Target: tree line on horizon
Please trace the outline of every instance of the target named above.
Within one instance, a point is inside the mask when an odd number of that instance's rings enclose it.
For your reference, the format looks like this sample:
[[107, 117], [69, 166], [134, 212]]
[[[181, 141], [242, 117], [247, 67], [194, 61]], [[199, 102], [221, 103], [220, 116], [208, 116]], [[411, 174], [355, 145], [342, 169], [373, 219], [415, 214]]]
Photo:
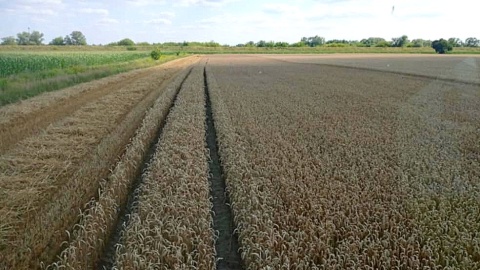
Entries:
[[[410, 40], [406, 34], [400, 37], [393, 38], [389, 41], [383, 38], [377, 37], [370, 37], [359, 41], [355, 40], [335, 39], [327, 40], [323, 37], [317, 35], [310, 37], [302, 37], [299, 42], [292, 43], [261, 40], [257, 42], [251, 41], [235, 45], [234, 47], [248, 47], [271, 48], [304, 47], [316, 47], [320, 46], [327, 47], [346, 47], [350, 46], [357, 47], [431, 47], [435, 49], [440, 46], [447, 51], [451, 50], [455, 47], [480, 47], [480, 40], [474, 37], [470, 37], [463, 40], [454, 37], [447, 39], [434, 40], [416, 39]], [[119, 41], [106, 44], [108, 46], [146, 46], [151, 45], [178, 46], [182, 47], [187, 46], [222, 47], [232, 47], [229, 45], [222, 45], [214, 41], [206, 42], [174, 42], [154, 43], [142, 42], [136, 43], [128, 37]], [[27, 32], [23, 31], [15, 36], [10, 36], [1, 38], [0, 45], [44, 45], [44, 34], [38, 31]], [[64, 37], [60, 36], [51, 40], [48, 45], [62, 46], [63, 45], [87, 45], [86, 36], [80, 31], [75, 31]]]

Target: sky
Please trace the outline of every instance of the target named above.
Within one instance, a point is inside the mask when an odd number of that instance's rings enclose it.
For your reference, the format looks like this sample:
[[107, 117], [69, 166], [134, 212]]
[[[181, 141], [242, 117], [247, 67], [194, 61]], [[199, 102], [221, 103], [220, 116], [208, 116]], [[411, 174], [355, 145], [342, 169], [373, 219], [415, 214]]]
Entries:
[[136, 42], [150, 42], [214, 41], [223, 44], [234, 45], [258, 40], [296, 42], [303, 37], [322, 36], [328, 40], [333, 39], [359, 40], [370, 37], [380, 37], [390, 40], [405, 34], [411, 39], [421, 38], [430, 39], [457, 37], [463, 40], [469, 37], [480, 38], [480, 30], [478, 18], [479, 4], [472, 0], [301, 0], [294, 1], [272, 0], [129, 0], [0, 0], [0, 37], [15, 36], [19, 32], [36, 30], [44, 33], [44, 42], [48, 43], [55, 37], [68, 35], [73, 31], [80, 31], [86, 36], [88, 44], [105, 44], [129, 38]]

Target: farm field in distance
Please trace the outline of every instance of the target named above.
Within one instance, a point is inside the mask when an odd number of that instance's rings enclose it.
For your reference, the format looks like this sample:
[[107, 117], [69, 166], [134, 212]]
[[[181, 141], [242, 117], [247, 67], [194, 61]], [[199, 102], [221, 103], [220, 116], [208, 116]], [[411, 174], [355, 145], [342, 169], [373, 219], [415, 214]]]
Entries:
[[152, 60], [148, 51], [124, 51], [99, 49], [95, 50], [91, 49], [75, 50], [71, 48], [64, 48], [57, 50], [33, 47], [29, 49], [13, 47], [9, 49], [0, 48], [0, 106], [35, 96], [44, 92], [54, 91], [66, 87], [136, 69], [149, 67], [182, 57], [171, 53], [165, 55], [158, 61]]
[[186, 57], [151, 68], [132, 71], [44, 94], [0, 108], [0, 226], [0, 269], [102, 269], [420, 269], [479, 269], [480, 262], [480, 56], [468, 55], [278, 55], [210, 55]]

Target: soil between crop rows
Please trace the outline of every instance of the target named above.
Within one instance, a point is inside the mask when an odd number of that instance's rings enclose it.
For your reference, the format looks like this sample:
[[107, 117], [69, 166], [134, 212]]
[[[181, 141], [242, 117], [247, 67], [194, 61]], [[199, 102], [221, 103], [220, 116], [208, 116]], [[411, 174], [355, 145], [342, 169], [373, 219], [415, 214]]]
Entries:
[[222, 168], [218, 151], [217, 138], [214, 121], [210, 96], [208, 88], [207, 74], [206, 68], [204, 68], [204, 84], [206, 100], [206, 141], [209, 152], [209, 166], [210, 172], [209, 177], [211, 198], [213, 205], [212, 213], [213, 217], [213, 229], [219, 233], [215, 245], [217, 261], [217, 269], [243, 269], [242, 260], [239, 251], [238, 236], [235, 232], [235, 226], [233, 216], [230, 207], [230, 201], [225, 182], [223, 168]]

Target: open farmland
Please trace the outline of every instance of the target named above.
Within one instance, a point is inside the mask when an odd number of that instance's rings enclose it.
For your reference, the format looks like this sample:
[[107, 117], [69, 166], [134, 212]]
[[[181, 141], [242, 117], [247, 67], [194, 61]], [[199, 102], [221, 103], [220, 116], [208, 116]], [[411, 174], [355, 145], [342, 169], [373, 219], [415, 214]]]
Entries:
[[[98, 195], [105, 186], [102, 180], [108, 177], [111, 170], [125, 151], [125, 147], [132, 139], [146, 114], [146, 110], [154, 105], [155, 100], [159, 99], [161, 113], [153, 121], [161, 122], [167, 111], [180, 84], [177, 79], [180, 72], [197, 61], [196, 57], [182, 59], [157, 67], [123, 74], [40, 96], [18, 104], [13, 104], [1, 108], [2, 122], [0, 127], [2, 143], [0, 161], [0, 211], [2, 218], [0, 225], [0, 269], [37, 268], [41, 262], [51, 262], [61, 249], [62, 242], [68, 240], [65, 231], [71, 231], [78, 218], [79, 211], [85, 209], [90, 200]], [[136, 145], [141, 156], [146, 150]], [[131, 164], [132, 160], [122, 161]], [[148, 140], [149, 136], [142, 135]], [[146, 130], [146, 134], [153, 132]]]
[[[447, 76], [456, 76], [459, 68], [468, 69], [478, 77], [477, 58], [453, 58], [413, 57], [384, 59], [380, 57], [316, 56], [222, 57], [212, 56], [207, 67], [208, 80], [220, 142], [220, 152], [238, 231], [242, 255], [247, 268], [321, 269], [416, 269], [420, 268], [441, 269], [478, 269], [480, 264], [480, 87], [476, 77], [450, 77], [458, 81], [465, 80], [470, 84], [455, 83], [428, 77], [425, 71], [437, 65], [453, 72]], [[381, 61], [402, 65], [402, 70], [419, 76], [372, 70]], [[341, 67], [346, 61], [355, 67]], [[408, 61], [415, 63], [406, 68]]]
[[150, 57], [150, 53], [146, 51], [108, 51], [104, 50], [80, 51], [44, 51], [31, 49], [31, 51], [11, 50], [0, 50], [0, 106], [35, 96], [44, 92], [49, 92], [77, 84], [136, 69], [149, 67], [160, 64], [179, 57], [180, 56], [169, 55], [163, 56], [160, 61], [155, 61]]
[[[134, 71], [50, 93], [0, 108], [0, 265], [0, 269], [196, 269], [479, 269], [480, 265], [480, 85], [478, 79], [479, 57], [395, 56], [214, 55], [181, 59], [153, 68]], [[430, 71], [435, 66], [442, 66], [441, 77]]]

